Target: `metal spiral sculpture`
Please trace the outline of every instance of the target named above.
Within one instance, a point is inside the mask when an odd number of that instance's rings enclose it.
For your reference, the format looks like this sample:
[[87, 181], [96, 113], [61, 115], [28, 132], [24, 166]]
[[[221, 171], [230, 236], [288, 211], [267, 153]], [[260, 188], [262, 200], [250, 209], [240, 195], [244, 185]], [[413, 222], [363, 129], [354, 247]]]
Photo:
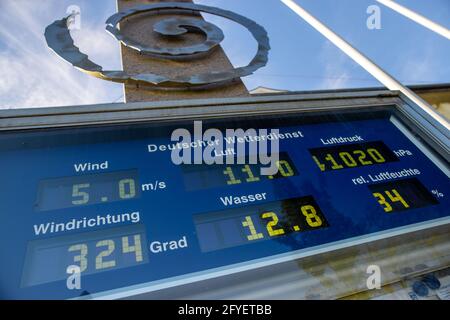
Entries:
[[45, 33], [47, 44], [55, 53], [81, 71], [101, 79], [128, 84], [142, 85], [156, 89], [177, 90], [183, 90], [208, 87], [226, 84], [236, 79], [250, 75], [267, 64], [270, 47], [269, 40], [266, 30], [254, 21], [232, 12], [208, 6], [176, 2], [166, 2], [154, 4], [137, 6], [115, 14], [108, 18], [106, 22], [106, 30], [124, 45], [145, 55], [171, 60], [196, 58], [212, 52], [224, 39], [224, 35], [221, 29], [215, 25], [200, 19], [190, 18], [170, 18], [160, 21], [153, 26], [153, 31], [165, 37], [178, 37], [190, 32], [201, 33], [207, 38], [203, 43], [179, 48], [162, 48], [158, 46], [147, 46], [127, 37], [121, 33], [118, 27], [119, 23], [125, 19], [139, 14], [153, 11], [168, 13], [173, 12], [191, 14], [195, 12], [203, 12], [223, 17], [239, 23], [248, 29], [258, 43], [258, 49], [256, 55], [248, 65], [227, 71], [216, 71], [194, 75], [184, 75], [171, 77], [150, 73], [132, 74], [119, 70], [105, 70], [99, 65], [90, 60], [88, 56], [80, 51], [75, 45], [70, 33], [67, 22], [68, 17], [55, 21], [46, 28]]

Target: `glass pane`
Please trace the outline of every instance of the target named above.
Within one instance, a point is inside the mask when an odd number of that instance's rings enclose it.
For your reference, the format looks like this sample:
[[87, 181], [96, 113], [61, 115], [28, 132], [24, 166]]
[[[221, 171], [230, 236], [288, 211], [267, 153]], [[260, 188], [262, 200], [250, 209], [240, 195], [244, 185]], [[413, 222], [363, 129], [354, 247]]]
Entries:
[[[383, 86], [379, 82], [346, 55], [278, 0], [249, 0], [245, 1], [235, 0], [199, 0], [198, 3], [220, 7], [240, 14], [252, 19], [263, 26], [267, 31], [269, 35], [271, 46], [269, 61], [266, 67], [259, 70], [253, 75], [242, 79], [249, 90], [262, 87], [284, 90], [319, 90]], [[215, 23], [225, 30], [226, 39], [222, 45], [235, 67], [249, 62], [256, 51], [256, 43], [245, 29], [218, 18], [207, 16], [207, 19]], [[320, 8], [322, 1], [312, 1]]]
[[[3, 25], [0, 31], [0, 67], [8, 75], [1, 80], [0, 104], [2, 108], [36, 107], [120, 102], [124, 99], [122, 85], [99, 80], [82, 73], [60, 59], [48, 49], [43, 35], [46, 25], [64, 16], [70, 5], [78, 6], [81, 11], [81, 29], [71, 31], [75, 44], [95, 62], [103, 66], [105, 70], [121, 69], [120, 45], [104, 30], [104, 21], [116, 11], [116, 0], [105, 0], [97, 2], [87, 1], [47, 1], [42, 5], [30, 0], [21, 0], [12, 2], [2, 2], [0, 16]], [[250, 76], [243, 79], [248, 91], [261, 86], [286, 90], [308, 90], [379, 86], [380, 84], [350, 59], [276, 0], [260, 1], [232, 1], [197, 1], [197, 3], [215, 6], [233, 11], [255, 20], [266, 28], [269, 34], [272, 48], [268, 65]], [[215, 23], [223, 29], [225, 34], [224, 50], [235, 67], [248, 64], [256, 50], [256, 43], [250, 33], [236, 23], [205, 14], [207, 20]]]
[[104, 20], [116, 11], [116, 0], [95, 1], [81, 0], [42, 1], [22, 0], [0, 2], [0, 69], [4, 75], [0, 78], [0, 108], [13, 108], [55, 106], [119, 102], [123, 101], [122, 85], [100, 80], [82, 73], [61, 59], [48, 48], [44, 36], [45, 29], [48, 24], [67, 15], [66, 12], [71, 5], [78, 6], [81, 12], [81, 29], [75, 29], [71, 32], [76, 44], [95, 61], [106, 69], [121, 69], [119, 45], [104, 29]]
[[[450, 54], [450, 42], [446, 39], [396, 12], [372, 0], [343, 0], [338, 2], [331, 0], [312, 1], [308, 0], [296, 0], [296, 2], [315, 16], [381, 67], [405, 85], [441, 83], [450, 82], [450, 66], [447, 61]], [[404, 1], [398, 2], [438, 22], [450, 21], [450, 1]], [[366, 11], [368, 7], [375, 4], [380, 8], [381, 16], [380, 29], [369, 29], [366, 24], [369, 15]]]
[[[89, 104], [124, 101], [122, 85], [99, 80], [82, 73], [60, 59], [47, 48], [43, 33], [49, 23], [64, 16], [71, 5], [79, 6], [81, 13], [81, 29], [72, 30], [72, 35], [82, 52], [86, 52], [92, 60], [108, 70], [121, 70], [120, 46], [104, 29], [104, 21], [116, 11], [116, 0], [91, 1], [83, 0], [46, 1], [42, 4], [31, 0], [0, 2], [0, 66], [5, 75], [0, 81], [0, 108], [10, 108]], [[196, 3], [227, 9], [254, 20], [268, 31], [272, 48], [267, 66], [243, 79], [248, 91], [261, 87], [283, 90], [319, 90], [373, 87], [381, 87], [380, 83], [278, 0], [226, 0], [197, 0]], [[444, 83], [450, 81], [450, 68], [446, 59], [450, 53], [450, 44], [447, 40], [381, 4], [377, 4], [381, 10], [381, 29], [369, 30], [366, 24], [369, 15], [365, 10], [375, 2], [368, 0], [343, 0], [338, 3], [331, 0], [298, 0], [297, 2], [404, 84], [421, 84]], [[222, 46], [235, 67], [246, 65], [253, 57], [256, 51], [256, 42], [248, 31], [237, 23], [205, 13], [205, 19], [216, 24], [223, 29], [225, 36]], [[450, 4], [444, 0], [423, 1], [413, 0], [402, 0], [398, 2], [445, 26], [450, 24]]]
[[414, 11], [419, 14], [447, 28], [450, 28], [450, 5], [449, 1], [445, 0], [430, 0], [425, 2], [421, 0], [396, 0], [397, 3], [409, 9]]

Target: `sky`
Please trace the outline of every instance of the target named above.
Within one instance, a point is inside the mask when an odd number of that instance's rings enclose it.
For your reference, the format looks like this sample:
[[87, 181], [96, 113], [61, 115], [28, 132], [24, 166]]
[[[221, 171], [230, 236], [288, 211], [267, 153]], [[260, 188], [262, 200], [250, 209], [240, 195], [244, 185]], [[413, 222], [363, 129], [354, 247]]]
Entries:
[[[116, 0], [0, 0], [0, 71], [4, 74], [0, 79], [0, 109], [92, 104], [124, 101], [122, 85], [97, 79], [78, 71], [54, 54], [47, 46], [43, 35], [46, 26], [56, 20], [65, 17], [68, 6], [77, 5], [81, 10], [81, 29], [72, 31], [75, 44], [95, 62], [109, 70], [121, 68], [119, 44], [104, 29], [106, 19], [116, 11]], [[371, 87], [382, 86], [379, 82], [327, 40], [278, 0], [195, 0], [196, 3], [213, 6], [233, 11], [254, 20], [267, 30], [272, 47], [267, 66], [242, 80], [249, 90], [259, 86], [296, 91]], [[372, 0], [294, 0], [405, 85], [418, 84], [450, 83], [450, 41], [442, 37]], [[204, 14], [204, 18], [223, 29], [225, 36], [222, 46], [235, 67], [247, 65], [256, 52], [256, 42], [244, 27], [222, 18]], [[396, 0], [401, 4], [450, 29], [450, 0]], [[369, 30], [366, 25], [368, 6], [376, 4], [381, 8], [381, 29]]]

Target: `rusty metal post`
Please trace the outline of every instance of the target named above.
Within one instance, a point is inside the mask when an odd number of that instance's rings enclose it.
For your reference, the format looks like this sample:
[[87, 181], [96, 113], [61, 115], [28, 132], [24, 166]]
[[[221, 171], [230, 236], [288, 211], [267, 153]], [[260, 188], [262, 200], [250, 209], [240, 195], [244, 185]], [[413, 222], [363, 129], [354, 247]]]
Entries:
[[[220, 46], [204, 57], [182, 61], [166, 60], [143, 55], [121, 44], [121, 49], [123, 70], [128, 73], [135, 74], [152, 72], [158, 74], [174, 76], [187, 73], [192, 74], [210, 72], [222, 70], [231, 70], [233, 66]], [[240, 79], [228, 85], [210, 89], [182, 91], [168, 91], [156, 90], [129, 84], [124, 86], [126, 102], [133, 102], [188, 99], [248, 96], [248, 91]], [[187, 15], [143, 13], [135, 17], [131, 17], [120, 24], [121, 33], [142, 43], [169, 47], [188, 46], [203, 42], [203, 35], [190, 32], [184, 35], [177, 41], [167, 41], [153, 32], [153, 25], [157, 22], [167, 18], [183, 18]], [[121, 11], [137, 5], [164, 2], [156, 0], [117, 0], [118, 10]], [[201, 18], [198, 13], [193, 13], [192, 17]], [[178, 2], [193, 2], [190, 0], [178, 0]]]

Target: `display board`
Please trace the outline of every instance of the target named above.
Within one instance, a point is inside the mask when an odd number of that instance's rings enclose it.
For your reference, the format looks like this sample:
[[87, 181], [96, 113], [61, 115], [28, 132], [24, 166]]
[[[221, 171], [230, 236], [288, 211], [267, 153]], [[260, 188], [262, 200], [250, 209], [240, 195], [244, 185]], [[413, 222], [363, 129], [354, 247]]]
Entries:
[[[448, 223], [450, 202], [444, 195], [450, 191], [448, 163], [437, 154], [389, 107], [376, 110], [315, 112], [213, 119], [203, 119], [203, 129], [217, 128], [225, 133], [225, 129], [279, 129], [277, 134], [246, 136], [246, 140], [276, 140], [279, 144], [276, 175], [261, 175], [262, 164], [173, 164], [172, 149], [184, 149], [170, 138], [174, 129], [183, 128], [192, 131], [194, 121], [186, 120], [63, 128], [49, 128], [4, 132], [0, 136], [0, 165], [2, 169], [0, 189], [0, 258], [2, 265], [0, 276], [1, 298], [75, 298], [80, 296], [122, 291], [131, 293], [133, 288], [161, 288], [181, 279], [186, 283], [201, 276], [205, 279], [219, 270], [223, 274], [276, 262], [277, 257], [297, 258], [316, 249], [331, 250], [340, 246], [405, 232], [410, 228], [434, 222]], [[71, 265], [79, 266], [81, 273], [81, 289], [67, 288], [67, 268]], [[198, 141], [186, 150], [202, 147], [202, 143]], [[233, 141], [227, 149], [237, 148], [239, 141]]]

